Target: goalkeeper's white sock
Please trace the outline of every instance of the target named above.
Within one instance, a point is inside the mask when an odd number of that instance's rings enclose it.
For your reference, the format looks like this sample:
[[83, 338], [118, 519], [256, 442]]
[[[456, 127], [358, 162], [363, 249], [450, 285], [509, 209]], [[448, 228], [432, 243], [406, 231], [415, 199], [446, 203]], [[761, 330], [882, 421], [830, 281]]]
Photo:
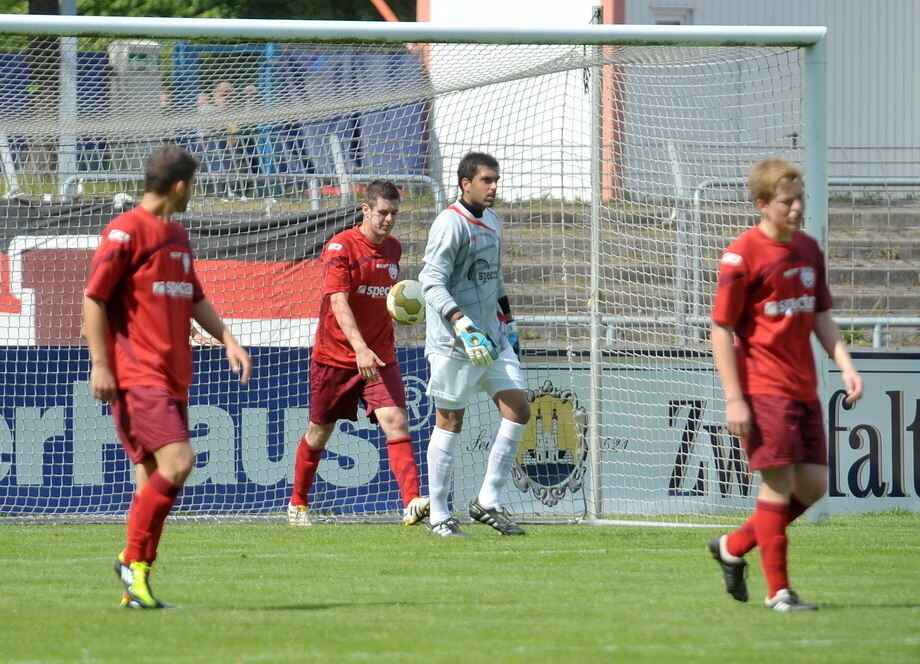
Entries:
[[451, 517], [448, 507], [448, 500], [451, 487], [452, 467], [453, 459], [459, 445], [461, 434], [447, 431], [434, 426], [427, 451], [427, 458], [430, 504], [430, 511], [429, 520], [432, 525], [441, 522]]
[[518, 445], [522, 439], [526, 426], [503, 418], [490, 449], [487, 467], [483, 483], [478, 495], [478, 501], [484, 508], [494, 508], [501, 504], [500, 495], [510, 475], [510, 471], [516, 457]]

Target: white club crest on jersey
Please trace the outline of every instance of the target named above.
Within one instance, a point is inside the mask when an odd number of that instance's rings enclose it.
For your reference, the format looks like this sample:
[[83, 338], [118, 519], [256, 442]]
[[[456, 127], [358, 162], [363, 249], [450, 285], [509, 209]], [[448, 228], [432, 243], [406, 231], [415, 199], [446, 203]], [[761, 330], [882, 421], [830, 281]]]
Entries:
[[131, 237], [128, 233], [122, 230], [118, 229], [113, 229], [109, 231], [107, 238], [110, 240], [121, 243], [126, 243], [130, 241]]
[[332, 242], [327, 245], [327, 249], [330, 251], [336, 251], [341, 250], [344, 246], [340, 243], [336, 242]]
[[389, 274], [390, 278], [395, 280], [398, 276], [399, 268], [397, 264], [387, 263], [377, 263], [376, 266], [377, 269], [387, 269]]
[[742, 265], [743, 259], [741, 255], [731, 252], [725, 251], [721, 259], [721, 262], [731, 265], [735, 266]]
[[816, 282], [816, 274], [814, 268], [810, 267], [804, 267], [801, 269], [800, 276], [801, 282], [804, 287], [809, 289], [814, 287]]

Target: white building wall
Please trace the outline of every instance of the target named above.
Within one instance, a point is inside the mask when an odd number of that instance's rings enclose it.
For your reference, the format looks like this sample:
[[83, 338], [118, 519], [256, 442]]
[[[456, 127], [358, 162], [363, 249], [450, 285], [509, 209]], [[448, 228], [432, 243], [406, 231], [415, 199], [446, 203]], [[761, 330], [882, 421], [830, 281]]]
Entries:
[[[920, 48], [914, 40], [920, 33], [920, 0], [775, 0], [771, 3], [749, 0], [626, 0], [625, 21], [631, 25], [681, 21], [699, 25], [828, 25], [828, 135], [830, 176], [886, 176], [917, 177], [920, 161], [920, 93]], [[572, 75], [559, 77], [558, 87], [540, 90], [540, 94], [579, 103], [560, 110], [551, 108], [545, 117], [531, 117], [523, 106], [515, 111], [515, 104], [526, 94], [512, 84], [488, 89], [504, 121], [470, 128], [455, 108], [447, 109], [441, 101], [436, 111], [435, 127], [444, 151], [445, 184], [450, 192], [457, 190], [452, 173], [457, 160], [466, 150], [479, 148], [492, 150], [519, 184], [527, 183], [524, 190], [505, 192], [509, 197], [518, 199], [546, 195], [557, 198], [564, 194], [584, 197], [588, 185], [587, 136], [566, 136], [573, 142], [584, 146], [565, 156], [568, 163], [566, 174], [551, 181], [535, 173], [524, 179], [529, 164], [548, 163], [545, 135], [560, 137], [575, 124], [557, 130], [552, 116], [564, 113], [571, 119], [587, 111], [578, 98], [580, 82]], [[481, 0], [429, 0], [432, 24], [475, 24], [529, 27], [538, 26], [583, 26], [590, 22], [597, 0]], [[470, 51], [469, 70], [499, 65]], [[632, 146], [637, 140], [627, 129], [627, 140]], [[439, 73], [436, 67], [431, 71], [436, 80]], [[757, 132], [751, 132], [751, 140], [758, 140]]]
[[[918, 176], [917, 162], [920, 157], [920, 39], [920, 3], [916, 0], [774, 0], [767, 2], [744, 0], [626, 0], [626, 23], [631, 24], [654, 24], [658, 20], [683, 15], [694, 25], [823, 25], [828, 27], [827, 45], [828, 61], [828, 138], [831, 175], [887, 175]], [[874, 166], [890, 172], [866, 172]], [[893, 163], [899, 161], [915, 162], [898, 167]]]
[[[497, 158], [506, 177], [500, 185], [499, 196], [515, 200], [523, 200], [548, 196], [558, 199], [568, 196], [585, 197], [590, 193], [590, 127], [589, 118], [590, 100], [586, 98], [581, 71], [570, 71], [529, 80], [490, 85], [470, 93], [459, 93], [441, 97], [436, 101], [434, 126], [441, 152], [443, 183], [450, 198], [458, 191], [455, 174], [457, 163], [469, 151], [487, 151]], [[564, 12], [556, 0], [430, 0], [431, 23], [443, 25], [483, 25], [533, 27], [585, 26], [591, 22], [598, 0], [566, 0]], [[528, 47], [536, 61], [553, 57], [550, 50], [523, 46], [512, 47], [513, 53], [474, 45], [461, 47], [433, 44], [430, 72], [434, 87], [455, 87], [458, 70], [470, 81], [477, 80], [481, 71], [493, 75], [512, 62], [522, 62]]]

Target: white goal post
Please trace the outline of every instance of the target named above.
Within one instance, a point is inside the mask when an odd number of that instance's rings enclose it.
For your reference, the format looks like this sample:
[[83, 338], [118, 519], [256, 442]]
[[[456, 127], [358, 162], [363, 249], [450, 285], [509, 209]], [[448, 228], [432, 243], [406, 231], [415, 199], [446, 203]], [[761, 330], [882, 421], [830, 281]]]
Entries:
[[[587, 25], [573, 30], [398, 23], [0, 15], [0, 364], [0, 520], [121, 518], [130, 503], [131, 477], [108, 414], [86, 392], [88, 357], [79, 335], [79, 306], [88, 259], [103, 226], [142, 193], [142, 159], [165, 140], [179, 143], [201, 159], [197, 193], [185, 217], [207, 294], [256, 360], [256, 377], [249, 388], [238, 388], [216, 345], [196, 347], [189, 431], [198, 462], [175, 510], [190, 517], [279, 518], [289, 496], [294, 451], [308, 420], [307, 370], [321, 291], [318, 250], [330, 236], [354, 223], [364, 184], [380, 176], [395, 181], [405, 194], [396, 234], [403, 243], [402, 279], [418, 274], [430, 221], [456, 194], [455, 165], [470, 149], [492, 153], [502, 165], [497, 211], [505, 223], [503, 275], [523, 334], [523, 364], [533, 413], [507, 492], [507, 507], [525, 521], [630, 519], [693, 523], [735, 521], [753, 501], [752, 479], [737, 443], [721, 427], [721, 396], [708, 348], [708, 309], [720, 250], [754, 218], [735, 187], [713, 189], [697, 215], [692, 192], [702, 183], [744, 177], [755, 160], [777, 154], [803, 164], [807, 182], [806, 229], [823, 243], [827, 229], [824, 27], [652, 26]], [[310, 508], [319, 519], [370, 520], [397, 518], [399, 502], [380, 431], [364, 417], [339, 424], [322, 461]], [[485, 397], [468, 409], [451, 501], [459, 515], [478, 489], [497, 412]], [[406, 328], [397, 335], [420, 468], [433, 421], [421, 328]]]

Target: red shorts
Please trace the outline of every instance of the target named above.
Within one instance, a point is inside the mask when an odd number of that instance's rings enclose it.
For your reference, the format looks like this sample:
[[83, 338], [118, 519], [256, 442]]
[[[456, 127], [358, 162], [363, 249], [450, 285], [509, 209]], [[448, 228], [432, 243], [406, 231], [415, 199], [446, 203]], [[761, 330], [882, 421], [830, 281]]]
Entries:
[[752, 434], [742, 441], [752, 471], [766, 468], [786, 466], [798, 463], [809, 463], [827, 465], [827, 445], [821, 406], [819, 401], [805, 402], [793, 400], [786, 397], [767, 395], [748, 395], [746, 399], [752, 413]]
[[333, 423], [341, 419], [357, 420], [357, 408], [359, 400], [363, 403], [367, 414], [372, 422], [377, 422], [374, 411], [378, 408], [395, 406], [406, 410], [406, 396], [399, 365], [395, 362], [379, 368], [380, 380], [370, 383], [363, 380], [357, 370], [335, 367], [312, 361], [310, 372], [310, 421], [316, 424], [326, 424]]
[[163, 388], [150, 386], [138, 386], [119, 391], [116, 400], [110, 405], [119, 439], [129, 459], [135, 464], [141, 464], [152, 456], [153, 452], [168, 444], [189, 441], [187, 402], [179, 399], [169, 391]]

